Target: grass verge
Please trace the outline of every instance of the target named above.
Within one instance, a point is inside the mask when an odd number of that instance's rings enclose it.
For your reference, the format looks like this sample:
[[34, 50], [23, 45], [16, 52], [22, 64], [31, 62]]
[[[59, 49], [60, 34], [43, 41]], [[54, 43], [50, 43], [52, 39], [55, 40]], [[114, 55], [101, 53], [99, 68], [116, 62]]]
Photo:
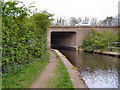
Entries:
[[57, 69], [54, 71], [55, 75], [54, 77], [48, 80], [48, 86], [46, 87], [57, 88], [74, 88], [73, 84], [71, 80], [66, 67], [56, 52], [54, 52], [56, 56], [58, 56], [59, 61], [58, 62]]
[[44, 55], [41, 59], [32, 59], [30, 63], [28, 64], [23, 65], [23, 71], [18, 72], [15, 74], [10, 73], [4, 74], [3, 73], [2, 82], [2, 88], [30, 88], [31, 85], [33, 85], [31, 84], [35, 82], [40, 75], [43, 70], [44, 70], [47, 65], [47, 64], [49, 61], [49, 53], [47, 53], [45, 57]]

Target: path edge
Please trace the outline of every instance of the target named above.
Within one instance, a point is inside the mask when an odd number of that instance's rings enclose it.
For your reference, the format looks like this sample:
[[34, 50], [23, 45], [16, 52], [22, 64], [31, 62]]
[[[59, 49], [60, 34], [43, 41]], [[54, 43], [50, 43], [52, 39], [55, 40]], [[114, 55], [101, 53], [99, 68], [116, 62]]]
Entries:
[[77, 68], [73, 66], [69, 61], [59, 50], [53, 49], [52, 50], [53, 52], [54, 50], [63, 62], [66, 67], [70, 77], [73, 84], [74, 88], [88, 88], [87, 84], [85, 82], [81, 76], [78, 72], [78, 70], [74, 68]]

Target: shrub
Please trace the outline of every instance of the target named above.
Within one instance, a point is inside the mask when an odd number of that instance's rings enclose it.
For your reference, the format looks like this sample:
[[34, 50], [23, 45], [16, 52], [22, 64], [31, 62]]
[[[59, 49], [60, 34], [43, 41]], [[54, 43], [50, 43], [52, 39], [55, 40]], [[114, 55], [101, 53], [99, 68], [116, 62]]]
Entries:
[[109, 30], [107, 31], [103, 31], [103, 33], [100, 33], [95, 30], [92, 29], [83, 39], [82, 42], [82, 48], [83, 48], [88, 51], [98, 50], [102, 51], [107, 49], [108, 45], [108, 42], [116, 42], [118, 39], [117, 35], [113, 33], [113, 32]]
[[[14, 1], [12, 2], [2, 2], [2, 28], [2, 63], [3, 71], [5, 74], [5, 70], [9, 71], [8, 68], [10, 66], [17, 65], [25, 63], [29, 63], [31, 57], [38, 58], [39, 58], [43, 55], [44, 55], [47, 49], [46, 48], [47, 32], [52, 19], [50, 19], [48, 18], [54, 16], [46, 11], [45, 11], [38, 13], [34, 13], [31, 17], [30, 15], [31, 11], [30, 8], [25, 7], [25, 6], [22, 2], [18, 1]], [[20, 4], [21, 4], [19, 8], [18, 5]]]

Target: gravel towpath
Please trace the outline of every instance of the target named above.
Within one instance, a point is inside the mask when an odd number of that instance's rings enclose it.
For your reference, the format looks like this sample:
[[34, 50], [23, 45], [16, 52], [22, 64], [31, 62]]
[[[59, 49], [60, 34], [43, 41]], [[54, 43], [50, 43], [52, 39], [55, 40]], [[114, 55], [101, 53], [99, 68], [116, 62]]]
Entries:
[[[50, 61], [45, 69], [41, 74], [37, 81], [36, 82], [32, 84], [31, 88], [53, 88], [51, 87], [47, 87], [48, 85], [48, 80], [56, 75], [54, 73], [53, 71], [57, 68], [58, 60], [57, 56], [56, 56], [52, 50], [48, 50], [50, 54]], [[76, 88], [88, 88], [88, 86], [87, 86], [82, 78], [78, 73], [78, 71], [73, 69], [74, 67], [68, 60], [68, 59], [64, 57], [65, 56], [61, 54], [63, 53], [61, 53], [57, 50], [53, 50], [55, 51], [56, 51], [56, 52], [62, 60], [66, 67], [68, 71], [70, 77], [73, 83], [75, 89]]]
[[53, 72], [57, 67], [55, 66], [59, 63], [57, 63], [58, 59], [57, 60], [56, 56], [53, 51], [49, 50], [49, 52], [51, 56], [50, 57], [50, 61], [45, 69], [41, 74], [37, 81], [34, 83], [33, 84], [31, 87], [32, 88], [46, 88], [48, 83], [47, 83], [50, 78], [54, 77], [54, 73]]

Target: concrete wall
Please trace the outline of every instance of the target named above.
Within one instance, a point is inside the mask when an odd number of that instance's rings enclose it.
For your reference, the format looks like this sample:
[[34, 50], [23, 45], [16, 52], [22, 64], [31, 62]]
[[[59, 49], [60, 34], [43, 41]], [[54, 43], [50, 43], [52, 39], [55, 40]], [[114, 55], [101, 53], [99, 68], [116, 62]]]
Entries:
[[[54, 43], [59, 45], [73, 47], [77, 48], [78, 46], [82, 44], [82, 39], [86, 36], [88, 32], [92, 29], [96, 30], [101, 33], [104, 31], [108, 31], [109, 30], [113, 31], [113, 33], [117, 34], [118, 32], [118, 27], [99, 27], [85, 26], [79, 26], [81, 27], [75, 26], [53, 26], [49, 29], [47, 37], [48, 39], [47, 43], [49, 44], [47, 45], [49, 49], [51, 46], [51, 33], [54, 33], [54, 35], [52, 35], [52, 37], [53, 39], [55, 34], [55, 38], [54, 42], [55, 41]], [[58, 36], [57, 34], [58, 32]]]

